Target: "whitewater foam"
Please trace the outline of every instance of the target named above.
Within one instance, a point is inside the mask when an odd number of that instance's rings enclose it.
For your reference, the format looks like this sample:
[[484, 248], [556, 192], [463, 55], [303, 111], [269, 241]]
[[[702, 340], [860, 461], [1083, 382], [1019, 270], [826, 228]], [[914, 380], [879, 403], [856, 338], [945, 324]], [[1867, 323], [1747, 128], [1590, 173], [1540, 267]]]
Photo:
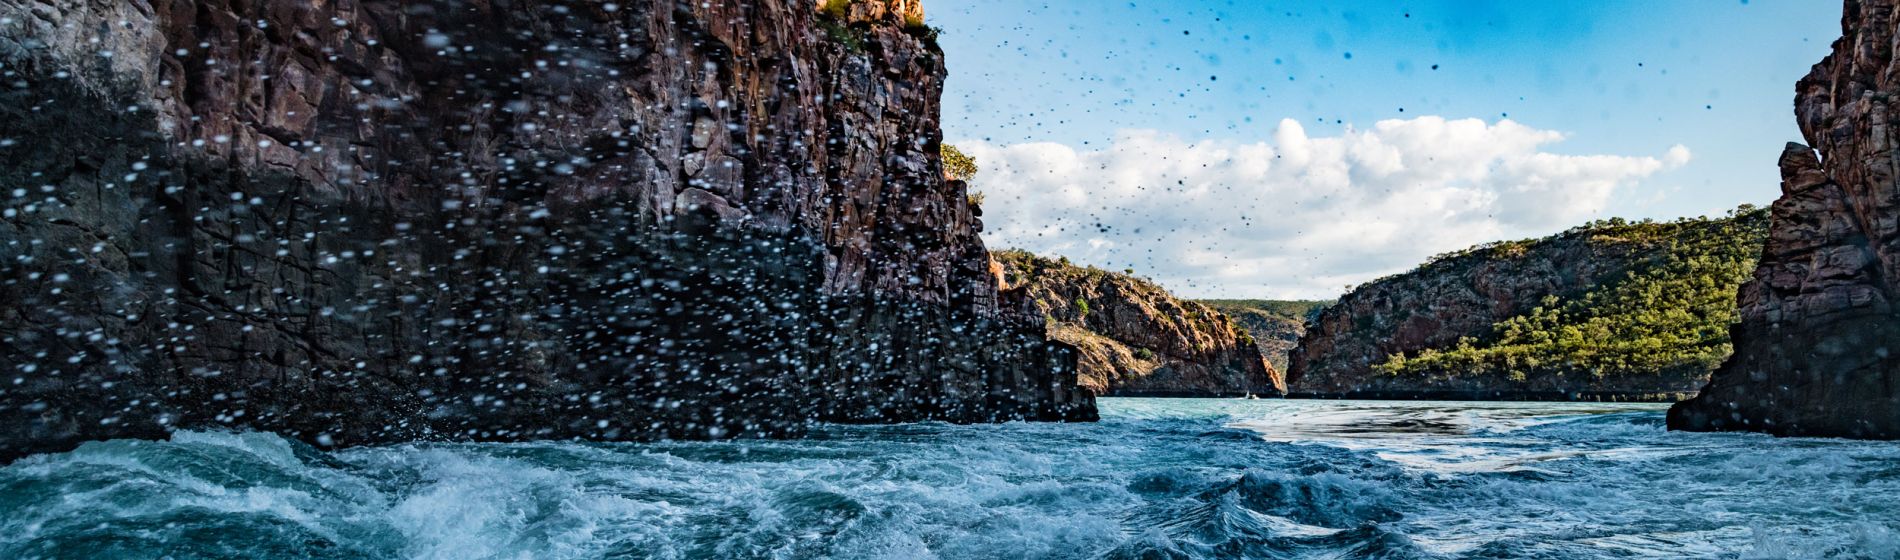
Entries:
[[165, 442], [101, 441], [68, 453], [27, 458], [0, 471], [0, 557], [9, 558], [940, 558], [1770, 558], [1893, 558], [1900, 550], [1900, 446], [1884, 443], [1664, 432], [1658, 407], [1513, 403], [1400, 403], [1211, 400], [1103, 399], [1104, 421], [1094, 424], [828, 426], [804, 440], [619, 444], [416, 444], [325, 452], [266, 434], [184, 432]]

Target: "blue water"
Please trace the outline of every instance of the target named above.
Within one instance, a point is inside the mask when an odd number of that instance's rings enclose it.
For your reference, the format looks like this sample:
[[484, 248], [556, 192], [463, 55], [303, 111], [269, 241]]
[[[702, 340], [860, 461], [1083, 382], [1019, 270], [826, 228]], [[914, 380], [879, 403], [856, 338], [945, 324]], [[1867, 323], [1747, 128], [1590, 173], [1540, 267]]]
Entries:
[[805, 440], [651, 444], [425, 444], [322, 452], [266, 434], [180, 433], [168, 442], [100, 441], [66, 454], [36, 456], [0, 469], [0, 558], [1412, 558], [1900, 558], [1900, 444], [1665, 432], [1657, 406], [1542, 403], [1414, 403], [1259, 400], [1103, 399], [1100, 424], [915, 425], [828, 428]]

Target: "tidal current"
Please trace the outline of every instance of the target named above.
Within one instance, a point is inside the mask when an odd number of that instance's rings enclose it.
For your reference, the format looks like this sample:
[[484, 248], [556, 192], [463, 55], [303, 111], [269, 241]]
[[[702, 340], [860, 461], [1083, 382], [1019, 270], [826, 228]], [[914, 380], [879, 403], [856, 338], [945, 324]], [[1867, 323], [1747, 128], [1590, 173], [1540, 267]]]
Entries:
[[324, 452], [265, 433], [186, 432], [162, 442], [92, 442], [72, 452], [31, 457], [0, 468], [0, 558], [294, 558], [545, 559], [618, 558], [1157, 558], [1900, 558], [1900, 443], [1665, 432], [1661, 407], [1645, 405], [1170, 399], [1101, 399], [1103, 421], [1093, 424], [827, 426], [800, 440], [656, 443], [415, 444]]

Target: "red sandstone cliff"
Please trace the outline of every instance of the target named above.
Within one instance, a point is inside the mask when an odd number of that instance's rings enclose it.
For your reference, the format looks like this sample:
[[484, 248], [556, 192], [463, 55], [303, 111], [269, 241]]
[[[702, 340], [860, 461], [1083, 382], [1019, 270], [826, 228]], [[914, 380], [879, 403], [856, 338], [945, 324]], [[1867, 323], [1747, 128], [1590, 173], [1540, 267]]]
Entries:
[[936, 145], [944, 60], [912, 0], [861, 0], [822, 14], [808, 1], [707, 2], [110, 0], [0, 0], [0, 182], [10, 186], [0, 236], [0, 366], [19, 381], [0, 390], [0, 455], [67, 446], [84, 439], [160, 435], [176, 427], [249, 426], [334, 445], [430, 438], [478, 439], [702, 437], [795, 432], [809, 421], [1092, 419], [1091, 397], [1074, 387], [1074, 350], [1043, 339], [1038, 322], [1002, 309], [962, 184], [942, 180]]
[[1900, 439], [1900, 314], [1894, 305], [1900, 294], [1900, 175], [1896, 171], [1891, 104], [1900, 90], [1900, 60], [1895, 59], [1894, 40], [1900, 36], [1900, 13], [1892, 0], [1852, 0], [1845, 2], [1842, 38], [1796, 87], [1795, 114], [1808, 146], [1790, 143], [1781, 158], [1782, 196], [1773, 204], [1771, 234], [1754, 277], [1739, 294], [1741, 322], [1732, 330], [1736, 350], [1698, 397], [1671, 408], [1668, 422], [1671, 429], [1759, 431], [1783, 435], [1835, 436]]

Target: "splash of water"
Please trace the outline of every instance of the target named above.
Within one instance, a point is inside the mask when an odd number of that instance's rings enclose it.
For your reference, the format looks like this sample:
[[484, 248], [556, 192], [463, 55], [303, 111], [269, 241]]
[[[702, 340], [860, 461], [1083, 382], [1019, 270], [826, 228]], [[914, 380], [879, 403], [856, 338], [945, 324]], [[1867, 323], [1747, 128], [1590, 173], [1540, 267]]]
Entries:
[[1105, 399], [1101, 424], [914, 425], [826, 428], [804, 440], [633, 444], [434, 444], [363, 448], [328, 454], [266, 434], [182, 432], [166, 442], [99, 441], [69, 453], [34, 457], [0, 469], [0, 558], [1486, 558], [1525, 557], [1894, 558], [1900, 548], [1900, 446], [1883, 443], [1664, 432], [1657, 407], [1515, 403], [1438, 403]]

